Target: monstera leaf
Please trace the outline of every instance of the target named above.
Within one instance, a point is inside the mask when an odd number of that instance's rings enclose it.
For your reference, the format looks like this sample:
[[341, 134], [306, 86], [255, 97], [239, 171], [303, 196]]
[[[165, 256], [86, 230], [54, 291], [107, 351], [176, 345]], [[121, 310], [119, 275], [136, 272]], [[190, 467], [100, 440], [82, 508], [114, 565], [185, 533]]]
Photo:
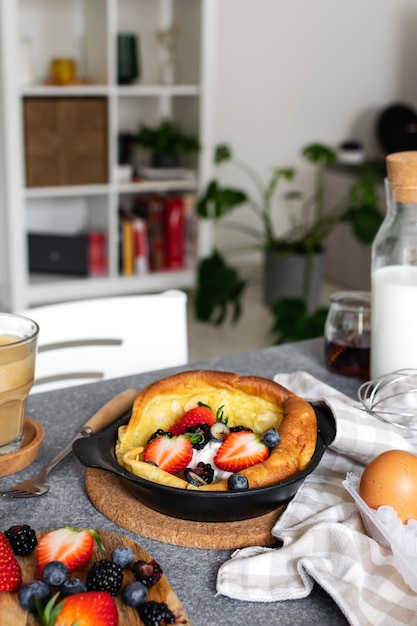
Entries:
[[237, 189], [226, 187], [222, 187], [213, 179], [208, 185], [204, 195], [199, 201], [197, 207], [197, 212], [200, 217], [205, 218], [219, 218], [229, 213], [238, 205], [247, 201], [247, 195], [243, 192]]

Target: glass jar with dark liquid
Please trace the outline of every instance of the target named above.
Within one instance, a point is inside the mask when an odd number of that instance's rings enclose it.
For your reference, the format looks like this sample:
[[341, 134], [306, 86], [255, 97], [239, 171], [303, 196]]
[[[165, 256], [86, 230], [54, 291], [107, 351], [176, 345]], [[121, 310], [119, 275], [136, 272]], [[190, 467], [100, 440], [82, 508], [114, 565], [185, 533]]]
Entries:
[[369, 379], [370, 371], [371, 305], [371, 293], [359, 291], [345, 291], [333, 294], [330, 298], [330, 306], [325, 325], [325, 358], [327, 367], [333, 372], [347, 376]]

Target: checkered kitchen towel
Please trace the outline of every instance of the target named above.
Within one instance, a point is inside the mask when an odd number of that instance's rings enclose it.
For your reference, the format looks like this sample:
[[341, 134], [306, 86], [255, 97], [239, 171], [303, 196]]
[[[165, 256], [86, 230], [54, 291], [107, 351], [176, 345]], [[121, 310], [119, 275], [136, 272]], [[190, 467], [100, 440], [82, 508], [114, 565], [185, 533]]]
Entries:
[[359, 514], [351, 497], [342, 484], [348, 471], [360, 471], [375, 456], [388, 449], [403, 449], [417, 452], [417, 433], [406, 439], [403, 431], [377, 420], [358, 407], [357, 403], [304, 372], [277, 375], [274, 379], [299, 395], [311, 400], [324, 400], [332, 410], [336, 420], [337, 432], [334, 442], [325, 453], [318, 467], [306, 480], [304, 484], [275, 525], [272, 534], [284, 542], [282, 548], [251, 547], [235, 551], [230, 559], [220, 567], [217, 579], [217, 592], [233, 598], [262, 602], [302, 598], [310, 594], [315, 580], [327, 591], [352, 625], [376, 624], [387, 626], [417, 624], [417, 595], [408, 587], [395, 567], [392, 552], [366, 535]]

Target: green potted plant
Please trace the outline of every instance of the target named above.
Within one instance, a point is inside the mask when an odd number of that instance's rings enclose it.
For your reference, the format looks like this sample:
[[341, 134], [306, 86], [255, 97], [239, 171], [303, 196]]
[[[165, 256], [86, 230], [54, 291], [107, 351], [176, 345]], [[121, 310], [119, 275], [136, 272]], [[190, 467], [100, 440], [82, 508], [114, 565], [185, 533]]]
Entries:
[[[340, 222], [348, 222], [358, 240], [364, 243], [371, 243], [382, 220], [382, 214], [379, 209], [373, 173], [364, 169], [358, 172], [358, 179], [351, 187], [347, 197], [330, 210], [324, 211], [323, 192], [323, 176], [325, 167], [336, 160], [335, 152], [323, 144], [310, 144], [302, 149], [302, 157], [315, 169], [314, 190], [306, 195], [292, 188], [284, 194], [283, 199], [291, 227], [283, 234], [276, 233], [273, 216], [279, 182], [285, 180], [293, 184], [296, 173], [294, 168], [274, 168], [266, 183], [250, 166], [234, 158], [228, 145], [219, 145], [215, 151], [215, 165], [220, 166], [228, 161], [246, 174], [254, 185], [256, 192], [252, 197], [243, 190], [220, 185], [216, 179], [209, 182], [198, 204], [198, 213], [201, 218], [216, 221], [222, 219], [224, 227], [236, 229], [244, 233], [248, 239], [247, 249], [261, 250], [264, 254], [264, 274], [266, 301], [270, 306], [274, 320], [273, 329], [279, 341], [307, 338], [321, 333], [316, 330], [322, 330], [327, 309], [316, 309], [316, 297], [311, 294], [312, 285], [320, 286], [320, 278], [314, 281], [314, 270], [320, 271], [320, 260], [323, 254], [325, 240]], [[229, 264], [223, 251], [215, 249], [210, 257], [202, 259], [199, 266], [195, 299], [195, 313], [199, 320], [221, 324], [226, 318], [230, 306], [233, 311], [233, 320], [237, 320], [241, 311], [241, 298], [248, 281], [241, 277], [238, 270]], [[249, 226], [229, 219], [236, 206], [247, 204], [257, 216], [258, 227]], [[278, 290], [274, 291], [273, 281], [274, 273], [284, 263], [283, 273], [278, 281]], [[283, 277], [292, 274], [289, 291], [281, 290]], [[298, 265], [299, 276], [296, 281], [290, 268], [293, 263]], [[292, 290], [295, 282], [298, 282], [296, 293]]]
[[150, 150], [152, 155], [152, 167], [178, 167], [181, 156], [194, 153], [200, 151], [200, 144], [198, 138], [193, 135], [189, 135], [183, 132], [179, 124], [167, 118], [161, 120], [160, 124], [156, 127], [152, 127], [145, 124], [140, 124], [135, 140], [138, 146]]

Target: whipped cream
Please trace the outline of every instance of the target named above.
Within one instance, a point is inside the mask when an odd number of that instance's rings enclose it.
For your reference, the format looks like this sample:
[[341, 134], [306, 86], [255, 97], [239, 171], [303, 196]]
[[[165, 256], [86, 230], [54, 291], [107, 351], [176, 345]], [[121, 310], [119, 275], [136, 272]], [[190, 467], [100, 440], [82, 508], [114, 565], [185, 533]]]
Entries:
[[221, 441], [210, 440], [203, 448], [204, 449], [198, 450], [193, 449], [193, 456], [189, 465], [193, 470], [199, 462], [210, 463], [214, 471], [214, 475], [213, 482], [218, 482], [229, 477], [233, 473], [221, 470], [216, 466], [214, 462], [214, 458], [218, 450], [222, 443]]

